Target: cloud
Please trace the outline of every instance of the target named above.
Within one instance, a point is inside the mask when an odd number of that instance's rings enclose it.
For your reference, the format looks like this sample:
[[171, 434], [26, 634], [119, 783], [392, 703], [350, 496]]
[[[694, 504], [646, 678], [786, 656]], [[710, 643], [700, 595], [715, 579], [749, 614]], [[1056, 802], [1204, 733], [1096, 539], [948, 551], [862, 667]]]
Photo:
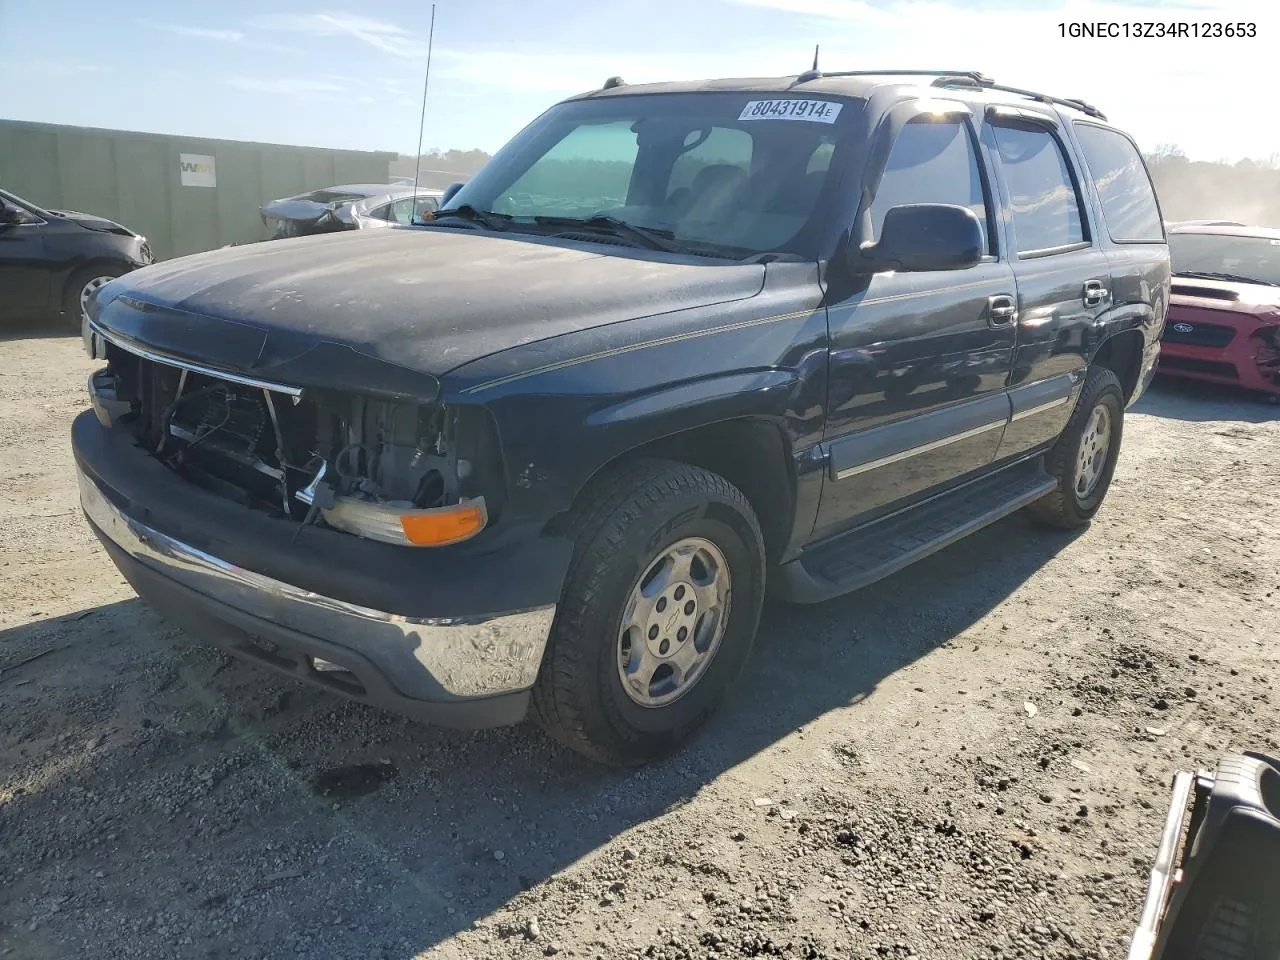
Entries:
[[152, 28], [180, 36], [195, 38], [237, 43], [245, 40], [245, 34], [239, 30], [229, 29], [210, 28], [173, 24], [139, 21]]
[[347, 88], [337, 83], [299, 78], [260, 78], [240, 76], [226, 78], [225, 83], [234, 88], [248, 92], [298, 96], [331, 93], [345, 93]]
[[402, 58], [415, 58], [426, 57], [426, 42], [394, 23], [348, 13], [315, 13], [311, 14], [268, 14], [255, 17], [249, 21], [250, 25], [260, 29], [323, 37], [354, 39], [385, 53]]

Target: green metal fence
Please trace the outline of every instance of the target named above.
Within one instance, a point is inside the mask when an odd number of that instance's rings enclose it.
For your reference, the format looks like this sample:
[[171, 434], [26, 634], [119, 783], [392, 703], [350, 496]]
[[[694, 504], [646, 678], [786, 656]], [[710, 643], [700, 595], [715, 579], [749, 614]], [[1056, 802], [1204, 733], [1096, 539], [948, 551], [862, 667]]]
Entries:
[[140, 133], [0, 120], [0, 186], [41, 206], [89, 213], [114, 220], [146, 236], [157, 258], [175, 257], [228, 245], [267, 239], [258, 209], [265, 202], [338, 183], [385, 183], [394, 153], [336, 150]]

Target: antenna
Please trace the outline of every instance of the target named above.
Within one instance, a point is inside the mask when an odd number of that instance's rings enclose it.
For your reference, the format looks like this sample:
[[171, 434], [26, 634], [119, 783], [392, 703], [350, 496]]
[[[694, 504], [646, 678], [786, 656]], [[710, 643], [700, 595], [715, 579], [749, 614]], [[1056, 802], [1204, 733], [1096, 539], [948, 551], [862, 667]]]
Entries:
[[410, 222], [416, 224], [417, 220], [417, 201], [423, 137], [425, 122], [425, 113], [433, 42], [436, 5], [432, 3], [426, 69], [424, 77], [424, 84], [420, 123], [419, 135], [415, 160], [415, 171], [413, 187], [413, 204]]
[[815, 73], [819, 72], [819, 45], [815, 44], [814, 56], [812, 70]]

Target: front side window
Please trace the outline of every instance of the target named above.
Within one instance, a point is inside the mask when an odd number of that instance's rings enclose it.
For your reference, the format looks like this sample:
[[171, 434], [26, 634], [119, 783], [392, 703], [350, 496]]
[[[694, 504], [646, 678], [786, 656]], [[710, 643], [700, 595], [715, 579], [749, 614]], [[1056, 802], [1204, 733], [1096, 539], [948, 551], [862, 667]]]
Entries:
[[1195, 276], [1280, 286], [1280, 238], [1246, 236], [1223, 234], [1173, 233], [1168, 238], [1173, 274], [1184, 276]]
[[391, 207], [391, 221], [403, 225], [409, 225], [422, 220], [436, 208], [436, 199], [431, 197], [407, 197], [394, 201]]
[[967, 123], [961, 120], [929, 121], [923, 119], [910, 122], [902, 130], [891, 148], [885, 170], [871, 206], [873, 237], [878, 239], [885, 216], [892, 207], [909, 204], [932, 203], [959, 205], [972, 209], [982, 225], [985, 250], [990, 253], [988, 209], [977, 154]]
[[1023, 255], [1084, 243], [1082, 206], [1066, 156], [1056, 136], [1048, 130], [997, 125], [992, 127], [994, 140], [998, 150], [1004, 179], [1009, 191], [1017, 253]]
[[670, 249], [718, 257], [743, 258], [769, 253], [818, 257], [817, 238], [828, 208], [818, 202], [838, 166], [837, 158], [847, 130], [861, 108], [862, 101], [724, 93], [613, 96], [565, 103], [551, 109], [517, 136], [462, 188], [433, 222], [448, 224], [450, 211], [463, 207], [498, 215], [505, 229], [553, 235], [558, 231], [580, 238], [564, 221], [611, 218], [660, 238]]
[[1099, 195], [1103, 215], [1110, 237], [1116, 241], [1140, 241], [1161, 242], [1164, 238], [1160, 213], [1150, 179], [1140, 155], [1130, 140], [1118, 132], [1091, 124], [1077, 123], [1076, 130], [1089, 172]]

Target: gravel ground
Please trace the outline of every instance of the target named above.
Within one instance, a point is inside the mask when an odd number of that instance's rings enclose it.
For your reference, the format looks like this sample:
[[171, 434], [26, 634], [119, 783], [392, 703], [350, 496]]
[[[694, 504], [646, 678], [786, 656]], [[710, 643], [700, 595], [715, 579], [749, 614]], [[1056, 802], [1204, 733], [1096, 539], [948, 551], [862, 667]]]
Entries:
[[1014, 516], [865, 592], [811, 608], [770, 608], [750, 675], [713, 723], [680, 755], [638, 772], [605, 771], [553, 748], [531, 727], [472, 734], [431, 729], [274, 678], [190, 641], [142, 606], [95, 543], [78, 513], [67, 434], [91, 366], [74, 339], [19, 336], [0, 343], [0, 952], [17, 958], [536, 957], [1122, 957], [1137, 916], [1174, 769], [1213, 765], [1227, 748], [1280, 748], [1275, 636], [1280, 595], [1280, 408], [1218, 389], [1158, 384], [1128, 416], [1124, 451], [1106, 507], [1090, 528], [1075, 535], [1045, 533]]

